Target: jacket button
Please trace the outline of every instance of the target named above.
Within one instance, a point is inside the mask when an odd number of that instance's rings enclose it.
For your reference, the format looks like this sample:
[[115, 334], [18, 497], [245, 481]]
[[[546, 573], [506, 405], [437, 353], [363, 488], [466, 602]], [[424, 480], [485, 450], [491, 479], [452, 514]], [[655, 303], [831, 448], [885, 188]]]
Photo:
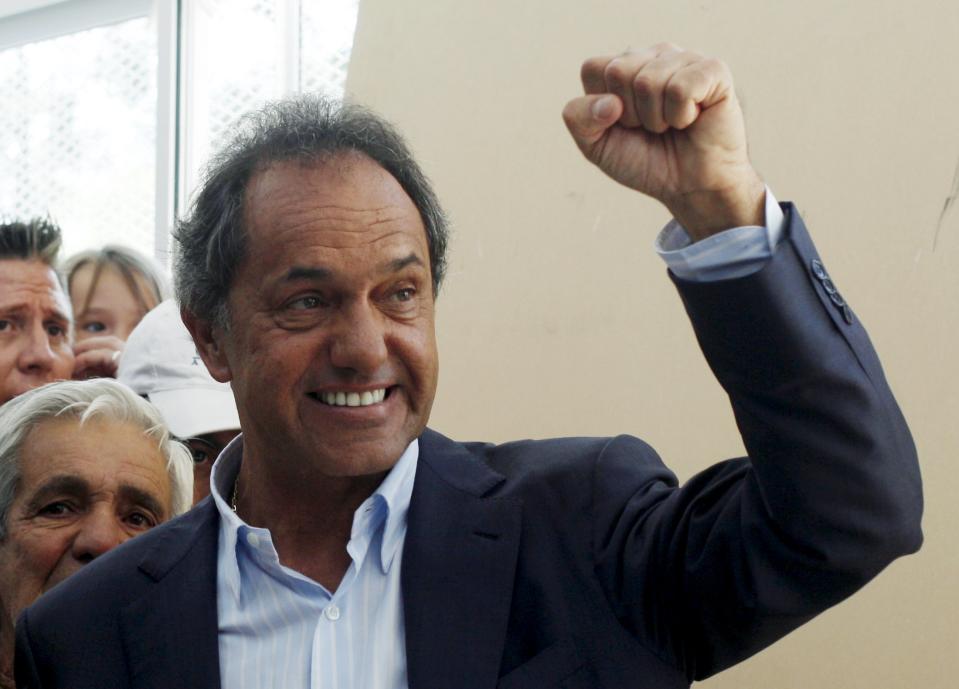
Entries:
[[834, 294], [838, 294], [838, 291], [834, 284], [829, 277], [825, 277], [821, 282], [822, 285], [826, 292], [831, 295]]
[[828, 279], [828, 274], [825, 269], [822, 263], [817, 259], [813, 259], [811, 262], [811, 269], [813, 274], [817, 279], [822, 280]]
[[846, 306], [846, 303], [837, 290], [828, 294], [830, 299], [836, 307], [841, 309], [842, 307]]
[[851, 325], [853, 322], [853, 315], [848, 305], [843, 305], [841, 309], [843, 317], [846, 323]]

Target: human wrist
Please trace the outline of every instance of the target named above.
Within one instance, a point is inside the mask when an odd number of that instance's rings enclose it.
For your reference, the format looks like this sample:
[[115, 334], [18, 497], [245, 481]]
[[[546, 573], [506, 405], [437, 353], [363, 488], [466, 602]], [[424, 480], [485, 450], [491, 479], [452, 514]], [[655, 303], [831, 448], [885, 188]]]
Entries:
[[694, 242], [729, 229], [746, 226], [765, 226], [765, 185], [759, 176], [750, 168], [749, 173], [745, 173], [741, 179], [720, 189], [685, 193], [667, 204], [667, 208], [687, 232]]

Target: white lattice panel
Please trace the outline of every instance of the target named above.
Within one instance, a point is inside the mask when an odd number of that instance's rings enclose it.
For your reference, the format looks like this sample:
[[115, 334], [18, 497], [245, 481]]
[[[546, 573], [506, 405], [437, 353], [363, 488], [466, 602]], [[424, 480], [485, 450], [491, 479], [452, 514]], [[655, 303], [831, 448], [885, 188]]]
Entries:
[[301, 10], [301, 43], [300, 84], [303, 91], [326, 93], [335, 97], [342, 97], [344, 90], [356, 25], [358, 9], [358, 0], [303, 0]]
[[24, 217], [49, 214], [63, 227], [66, 253], [117, 241], [152, 254], [155, 216], [156, 80], [156, 35], [147, 19], [138, 19], [0, 51], [0, 215]]

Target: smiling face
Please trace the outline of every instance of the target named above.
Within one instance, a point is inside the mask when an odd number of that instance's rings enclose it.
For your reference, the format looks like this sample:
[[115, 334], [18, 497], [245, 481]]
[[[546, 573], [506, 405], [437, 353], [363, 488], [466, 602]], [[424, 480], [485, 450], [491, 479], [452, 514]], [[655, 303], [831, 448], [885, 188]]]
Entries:
[[55, 418], [42, 421], [28, 435], [19, 456], [20, 479], [6, 519], [6, 535], [0, 542], [0, 630], [12, 627], [20, 611], [49, 589], [106, 551], [170, 518], [172, 510], [171, 484], [164, 459], [155, 442], [131, 424], [93, 419], [82, 425], [75, 419]]
[[74, 367], [74, 356], [69, 339], [70, 319], [70, 307], [53, 269], [41, 261], [32, 260], [0, 259], [0, 404], [28, 390], [53, 381], [70, 378]]
[[292, 163], [277, 163], [252, 177], [246, 195], [247, 253], [234, 278], [229, 300], [230, 329], [214, 328], [208, 344], [197, 338], [213, 376], [232, 383], [244, 433], [244, 461], [261, 457], [271, 470], [295, 479], [307, 475], [346, 477], [367, 476], [387, 471], [427, 423], [436, 389], [438, 370], [429, 256], [424, 227], [416, 207], [395, 179], [366, 156], [346, 153], [310, 167]]
[[111, 335], [125, 341], [144, 315], [157, 304], [147, 280], [134, 272], [132, 279], [138, 290], [138, 295], [133, 293], [129, 284], [117, 267], [106, 262], [97, 276], [95, 262], [87, 262], [74, 271], [70, 280], [71, 299], [76, 319], [76, 338], [78, 342], [92, 337]]

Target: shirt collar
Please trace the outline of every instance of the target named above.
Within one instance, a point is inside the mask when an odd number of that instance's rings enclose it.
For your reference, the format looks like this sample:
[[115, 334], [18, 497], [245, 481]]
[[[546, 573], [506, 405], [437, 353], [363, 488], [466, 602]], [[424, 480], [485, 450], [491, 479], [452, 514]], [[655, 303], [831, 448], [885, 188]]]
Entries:
[[418, 439], [414, 439], [409, 445], [374, 494], [382, 496], [387, 510], [381, 546], [380, 562], [383, 573], [386, 574], [389, 570], [396, 552], [405, 540], [407, 517], [418, 460], [419, 447]]
[[242, 434], [233, 439], [220, 454], [211, 469], [210, 480], [211, 494], [220, 517], [220, 529], [218, 567], [219, 575], [238, 602], [240, 598], [240, 577], [238, 560], [236, 554], [240, 528], [246, 525], [233, 510], [224, 497], [231, 495], [239, 470], [242, 457]]
[[[396, 553], [405, 540], [406, 522], [418, 460], [418, 439], [413, 439], [375, 492], [354, 512], [351, 555], [360, 564], [378, 527], [383, 524], [380, 554], [380, 566], [384, 574], [388, 573]], [[219, 564], [223, 581], [239, 602], [241, 582], [237, 549], [241, 532], [252, 528], [240, 518], [227, 501], [232, 492], [242, 462], [242, 434], [234, 439], [221, 453], [211, 469], [210, 481], [211, 495], [221, 519], [220, 533]], [[369, 517], [365, 512], [370, 507]]]

